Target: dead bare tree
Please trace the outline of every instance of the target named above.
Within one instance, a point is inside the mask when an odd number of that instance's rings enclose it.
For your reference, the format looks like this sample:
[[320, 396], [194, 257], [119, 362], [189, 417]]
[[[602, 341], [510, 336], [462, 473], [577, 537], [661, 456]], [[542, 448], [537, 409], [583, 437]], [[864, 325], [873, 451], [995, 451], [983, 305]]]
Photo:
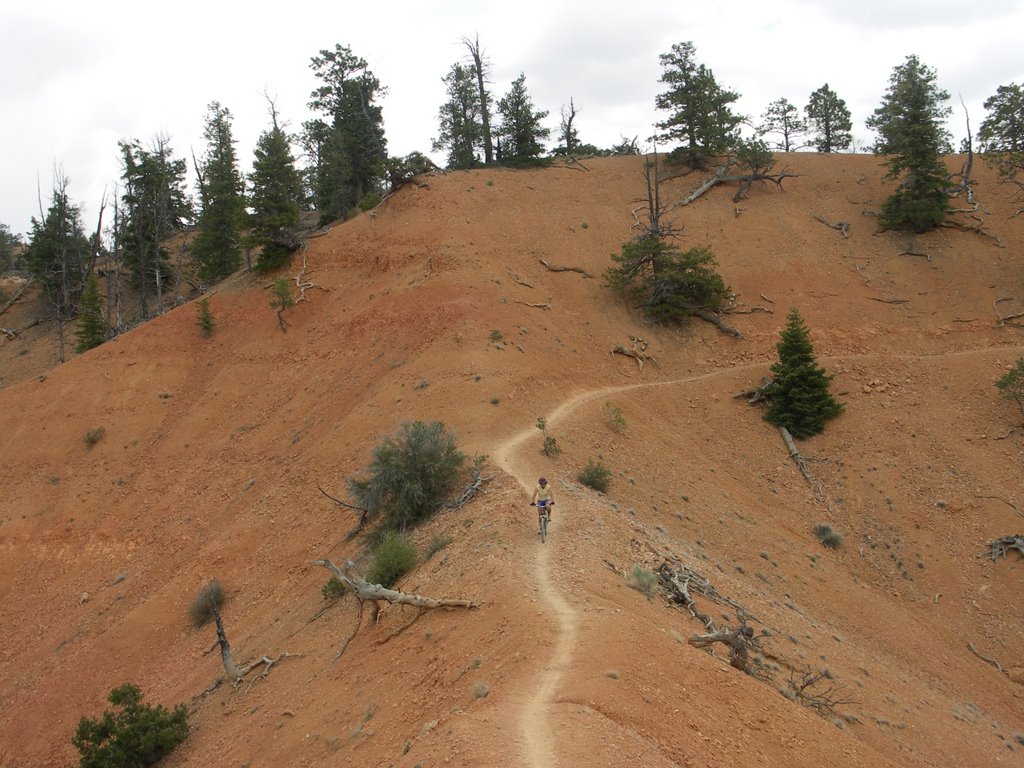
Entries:
[[705, 648], [715, 643], [724, 643], [730, 650], [730, 665], [741, 671], [748, 672], [749, 655], [748, 644], [753, 636], [754, 630], [750, 627], [745, 626], [734, 630], [721, 630], [702, 635], [695, 635], [689, 638], [688, 643], [692, 646], [698, 648]]
[[488, 67], [478, 35], [471, 39], [465, 36], [462, 40], [468, 51], [472, 60], [476, 75], [480, 102], [481, 120], [484, 143], [485, 163], [490, 166], [494, 160], [494, 151], [490, 125], [490, 107], [491, 99], [485, 85], [488, 79]]
[[250, 686], [258, 679], [265, 679], [273, 666], [285, 658], [302, 656], [299, 654], [285, 652], [274, 658], [264, 655], [251, 662], [239, 666], [235, 661], [233, 653], [226, 635], [220, 610], [223, 594], [217, 581], [212, 581], [198, 593], [190, 607], [189, 611], [197, 625], [202, 625], [213, 619], [216, 627], [217, 639], [205, 653], [208, 654], [219, 647], [225, 675], [217, 679], [206, 690], [207, 694], [227, 679], [237, 688], [249, 672], [259, 667], [264, 667], [261, 675], [250, 682]]
[[336, 662], [344, 653], [361, 626], [364, 604], [369, 603], [371, 620], [377, 622], [381, 602], [412, 606], [418, 609], [416, 615], [399, 632], [411, 625], [426, 609], [447, 608], [454, 607], [472, 609], [478, 607], [478, 603], [469, 600], [446, 598], [433, 598], [392, 590], [377, 584], [372, 584], [351, 571], [356, 567], [347, 559], [341, 569], [327, 558], [312, 561], [312, 564], [324, 567], [355, 596], [358, 606], [356, 622], [332, 661]]
[[820, 715], [825, 716], [834, 714], [837, 706], [853, 704], [854, 700], [844, 696], [845, 686], [835, 683], [832, 675], [827, 669], [816, 672], [805, 670], [799, 673], [795, 670], [790, 670], [789, 689], [791, 698], [804, 706], [814, 710]]
[[688, 194], [673, 204], [671, 208], [687, 206], [718, 185], [732, 183], [739, 183], [739, 188], [732, 198], [732, 203], [737, 203], [746, 196], [754, 182], [770, 182], [775, 184], [779, 189], [783, 189], [783, 180], [787, 178], [795, 178], [799, 175], [784, 171], [777, 173], [755, 170], [749, 173], [733, 173], [738, 167], [738, 161], [735, 154], [730, 154], [715, 169], [711, 176], [707, 178]]

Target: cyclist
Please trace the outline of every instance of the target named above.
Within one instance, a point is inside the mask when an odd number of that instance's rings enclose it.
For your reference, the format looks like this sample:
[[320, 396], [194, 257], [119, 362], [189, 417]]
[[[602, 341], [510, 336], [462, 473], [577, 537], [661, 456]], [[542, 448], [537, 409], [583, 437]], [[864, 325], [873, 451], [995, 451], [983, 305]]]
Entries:
[[538, 514], [540, 515], [547, 511], [548, 520], [551, 521], [551, 508], [555, 502], [553, 489], [548, 483], [546, 478], [542, 477], [538, 479], [538, 484], [533, 493], [531, 500], [530, 505], [538, 507]]

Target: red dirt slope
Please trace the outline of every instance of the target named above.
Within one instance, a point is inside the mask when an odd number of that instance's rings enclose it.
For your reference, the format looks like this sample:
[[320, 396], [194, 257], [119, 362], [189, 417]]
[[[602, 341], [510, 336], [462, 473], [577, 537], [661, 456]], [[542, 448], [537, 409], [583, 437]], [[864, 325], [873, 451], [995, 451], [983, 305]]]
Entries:
[[[600, 274], [629, 232], [642, 187], [640, 158], [593, 160], [587, 168], [452, 173], [403, 190], [376, 210], [309, 242], [307, 300], [287, 312], [288, 333], [278, 331], [266, 281], [238, 276], [210, 296], [218, 330], [203, 340], [187, 305], [34, 379], [40, 348], [18, 358], [17, 340], [0, 347], [6, 389], [0, 391], [0, 460], [6, 472], [0, 508], [0, 766], [72, 765], [70, 738], [81, 715], [100, 713], [110, 688], [129, 680], [159, 703], [191, 702], [193, 732], [168, 765], [551, 766], [989, 766], [1022, 762], [1024, 641], [1017, 602], [1024, 564], [984, 557], [987, 541], [1020, 530], [1022, 448], [1017, 407], [1000, 398], [992, 382], [1024, 354], [1021, 328], [997, 324], [993, 303], [1010, 312], [1024, 298], [1021, 223], [1010, 195], [986, 168], [976, 168], [983, 234], [945, 229], [922, 236], [876, 232], [875, 211], [889, 191], [874, 157], [792, 155], [786, 189], [756, 188], [737, 207], [724, 187], [671, 214], [686, 244], [709, 244], [739, 301], [773, 310], [729, 318], [745, 337], [729, 338], [704, 322], [678, 329], [650, 327], [594, 278], [544, 269], [539, 259]], [[411, 419], [441, 420], [457, 432], [464, 451], [489, 455], [487, 492], [458, 513], [441, 514], [413, 534], [421, 547], [437, 535], [453, 541], [399, 584], [406, 591], [479, 600], [475, 611], [431, 611], [396, 636], [413, 613], [390, 607], [331, 664], [356, 615], [349, 599], [325, 608], [319, 591], [328, 574], [310, 560], [356, 556], [360, 545], [341, 541], [353, 521], [315, 488], [339, 494], [381, 436]], [[798, 305], [847, 412], [802, 446], [820, 491], [803, 482], [775, 431], [734, 395], [766, 375], [787, 310]], [[773, 657], [762, 682], [685, 643], [703, 627], [687, 614], [628, 588], [619, 573], [672, 555], [706, 575], [719, 592], [748, 610]], [[198, 695], [220, 672], [211, 628], [193, 629], [184, 611], [195, 592], [213, 577], [228, 590], [225, 620], [237, 657], [298, 653], [251, 686]], [[791, 669], [827, 669], [852, 701], [827, 720], [781, 695]], [[540, 472], [554, 479], [558, 500], [549, 543], [541, 547], [525, 499]], [[574, 481], [579, 467], [599, 456], [614, 472], [610, 493], [601, 496]], [[609, 350], [642, 335], [658, 363], [642, 368]], [[845, 537], [840, 550], [824, 550], [811, 530], [827, 522]], [[540, 455], [539, 415], [564, 451], [554, 461]], [[736, 609], [698, 598], [701, 609], [735, 627]], [[849, 240], [811, 217], [852, 222]], [[672, 180], [668, 195], [683, 196], [698, 179]], [[606, 404], [620, 408], [625, 428], [609, 428]], [[106, 432], [92, 449], [82, 437], [97, 426]], [[967, 645], [1000, 662], [1002, 673], [973, 654]]]

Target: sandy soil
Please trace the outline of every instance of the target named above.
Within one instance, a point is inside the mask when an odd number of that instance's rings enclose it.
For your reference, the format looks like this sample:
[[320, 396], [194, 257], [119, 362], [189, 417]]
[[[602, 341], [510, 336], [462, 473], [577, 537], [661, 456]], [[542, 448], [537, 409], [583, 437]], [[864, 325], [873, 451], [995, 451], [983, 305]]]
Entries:
[[[771, 310], [731, 316], [741, 340], [700, 322], [681, 328], [650, 327], [598, 278], [629, 233], [642, 188], [641, 159], [595, 159], [583, 170], [479, 171], [436, 176], [308, 244], [306, 277], [315, 283], [279, 331], [266, 280], [239, 274], [211, 293], [216, 333], [202, 339], [190, 304], [57, 367], [52, 329], [41, 323], [0, 344], [0, 457], [6, 472], [0, 508], [0, 766], [75, 765], [70, 739], [81, 715], [101, 713], [109, 689], [127, 680], [138, 683], [149, 701], [190, 705], [192, 732], [167, 765], [550, 766], [989, 766], [1024, 762], [1024, 638], [1019, 611], [1021, 558], [988, 559], [987, 541], [1021, 530], [1023, 435], [1017, 405], [1000, 398], [993, 382], [1024, 354], [1024, 331], [996, 316], [1024, 310], [1024, 242], [1018, 203], [984, 166], [975, 168], [983, 232], [879, 233], [872, 216], [890, 190], [874, 157], [793, 155], [779, 161], [799, 176], [735, 204], [724, 187], [671, 214], [686, 245], [708, 244], [739, 303]], [[342, 540], [354, 520], [316, 490], [342, 495], [380, 437], [409, 419], [443, 420], [468, 454], [487, 454], [487, 492], [459, 512], [438, 515], [413, 534], [421, 548], [442, 536], [452, 540], [398, 585], [419, 594], [473, 598], [481, 608], [424, 613], [393, 607], [363, 625], [341, 660], [330, 663], [357, 617], [350, 599], [327, 605], [319, 592], [328, 574], [310, 560], [359, 556], [361, 544]], [[765, 376], [789, 307], [798, 305], [846, 411], [822, 435], [801, 443], [816, 484], [806, 484], [760, 411], [731, 396]], [[706, 576], [721, 595], [747, 610], [767, 652], [760, 680], [685, 642], [703, 628], [690, 614], [627, 587], [621, 573], [675, 557]], [[298, 652], [251, 685], [200, 694], [220, 673], [211, 628], [194, 629], [185, 612], [190, 599], [212, 577], [226, 587], [225, 623], [237, 658]], [[826, 718], [782, 695], [791, 675], [827, 669], [847, 702]], [[540, 472], [554, 479], [559, 498], [548, 544], [540, 545], [527, 495]], [[597, 457], [614, 472], [609, 494], [598, 494], [575, 481], [578, 470]], [[609, 351], [642, 336], [657, 361], [643, 367]], [[25, 298], [0, 317], [3, 327], [24, 328], [39, 311]], [[719, 624], [737, 626], [736, 607], [697, 599]], [[844, 537], [840, 550], [824, 549], [811, 529], [826, 522]], [[564, 452], [554, 460], [541, 455], [540, 415]], [[694, 175], [670, 181], [667, 194], [678, 199], [699, 181]], [[849, 238], [815, 220], [850, 222]], [[589, 271], [551, 273], [539, 260]], [[90, 449], [82, 438], [99, 426], [104, 437]], [[608, 404], [622, 412], [623, 427], [609, 421]]]

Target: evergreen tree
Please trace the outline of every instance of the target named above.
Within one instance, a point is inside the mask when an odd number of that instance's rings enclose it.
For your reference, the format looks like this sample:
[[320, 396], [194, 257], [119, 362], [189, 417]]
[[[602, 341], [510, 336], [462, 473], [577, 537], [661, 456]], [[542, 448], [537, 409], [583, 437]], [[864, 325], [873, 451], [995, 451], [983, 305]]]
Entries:
[[168, 138], [157, 135], [149, 149], [143, 149], [139, 141], [123, 141], [119, 143], [122, 162], [122, 194], [115, 234], [116, 246], [131, 274], [138, 293], [140, 317], [144, 319], [151, 317], [149, 296], [156, 294], [158, 311], [162, 311], [163, 295], [170, 278], [168, 256], [164, 244], [169, 237], [183, 229], [193, 214], [185, 188], [186, 166], [184, 159], [173, 159]]
[[16, 268], [15, 250], [21, 243], [20, 238], [11, 232], [10, 228], [5, 223], [0, 223], [0, 273]]
[[274, 269], [285, 263], [297, 245], [296, 229], [300, 219], [300, 205], [303, 197], [301, 176], [296, 169], [288, 136], [278, 124], [275, 110], [271, 107], [272, 127], [259, 136], [254, 153], [253, 170], [249, 178], [252, 186], [250, 204], [253, 212], [250, 218], [252, 230], [251, 242], [261, 248], [255, 267], [260, 272]]
[[204, 337], [208, 337], [212, 335], [215, 325], [215, 320], [209, 306], [209, 299], [205, 297], [196, 301], [197, 317], [197, 323]]
[[91, 270], [91, 246], [82, 225], [79, 207], [72, 204], [67, 193], [68, 180], [58, 173], [55, 179], [50, 206], [42, 222], [32, 218], [28, 249], [25, 255], [25, 263], [29, 274], [38, 281], [48, 302], [54, 309], [59, 324], [73, 317], [88, 275]]
[[979, 130], [979, 139], [987, 160], [997, 167], [1001, 177], [1024, 187], [1024, 183], [1017, 178], [1024, 170], [1024, 86], [1012, 83], [1009, 85], [999, 86], [996, 93], [984, 102], [984, 106], [988, 113]]
[[210, 281], [222, 279], [237, 270], [241, 263], [240, 235], [245, 219], [244, 183], [238, 167], [232, 134], [232, 117], [230, 111], [215, 101], [209, 105], [204, 131], [207, 148], [199, 177], [201, 209], [198, 222], [198, 232], [192, 246], [192, 252], [198, 263], [200, 278]]
[[692, 42], [674, 44], [669, 53], [660, 55], [660, 61], [664, 69], [660, 82], [667, 84], [668, 89], [656, 97], [656, 108], [670, 112], [669, 117], [656, 126], [664, 132], [660, 137], [671, 142], [681, 141], [682, 145], [672, 153], [680, 156], [692, 167], [702, 167], [710, 156], [722, 154], [733, 147], [738, 137], [738, 128], [743, 118], [733, 113], [730, 106], [739, 98], [739, 94], [721, 87], [716, 80], [711, 69], [695, 60], [696, 49]]
[[77, 339], [75, 351], [81, 353], [103, 344], [107, 339], [109, 329], [104, 319], [102, 301], [97, 278], [95, 272], [90, 272], [80, 302], [78, 312], [78, 326], [75, 334]]
[[307, 143], [316, 147], [313, 187], [316, 204], [324, 221], [343, 218], [369, 193], [378, 191], [384, 174], [387, 152], [381, 108], [374, 100], [386, 93], [363, 59], [354, 55], [349, 47], [336, 45], [334, 50], [321, 50], [320, 55], [312, 58], [311, 67], [323, 84], [312, 92], [309, 107], [322, 113], [326, 118], [307, 122]]
[[474, 167], [480, 163], [478, 152], [483, 145], [483, 126], [481, 114], [480, 96], [474, 65], [465, 66], [456, 62], [443, 80], [446, 86], [447, 100], [441, 107], [439, 113], [439, 136], [431, 142], [433, 151], [447, 151], [447, 168], [452, 169], [465, 169]]
[[879, 137], [874, 146], [875, 153], [888, 155], [888, 179], [900, 180], [896, 192], [883, 203], [880, 219], [884, 228], [908, 228], [916, 232], [924, 232], [939, 226], [950, 210], [947, 190], [950, 186], [950, 175], [943, 163], [942, 154], [951, 151], [950, 135], [943, 123], [952, 110], [945, 104], [950, 95], [936, 86], [936, 72], [921, 63], [917, 56], [912, 55], [894, 69], [887, 92], [881, 104], [867, 121], [868, 127], [878, 131]]
[[188, 737], [188, 713], [185, 704], [177, 705], [172, 712], [159, 705], [155, 707], [142, 703], [142, 694], [137, 686], [127, 683], [110, 691], [108, 700], [118, 711], [105, 711], [102, 717], [97, 719], [82, 717], [72, 741], [81, 756], [80, 768], [142, 768], [156, 764]]
[[819, 153], [830, 153], [849, 148], [852, 143], [852, 124], [850, 112], [845, 102], [826, 84], [811, 94], [809, 101], [805, 108], [805, 113], [809, 126], [816, 134], [814, 145]]
[[770, 134], [777, 136], [778, 140], [771, 144], [770, 148], [777, 149], [787, 153], [803, 147], [799, 140], [807, 134], [808, 128], [806, 121], [801, 118], [798, 108], [785, 98], [781, 98], [769, 105], [762, 117], [762, 122], [758, 129], [758, 134], [762, 136]]
[[534, 159], [540, 156], [544, 150], [540, 142], [550, 136], [550, 129], [542, 127], [540, 122], [550, 114], [546, 111], [535, 111], [530, 95], [525, 86], [525, 75], [521, 73], [498, 104], [498, 111], [503, 121], [498, 129], [498, 135], [501, 141], [500, 161], [507, 164], [515, 164]]
[[765, 393], [771, 400], [771, 405], [763, 418], [776, 425], [784, 427], [797, 439], [805, 438], [821, 432], [827, 420], [831, 419], [843, 412], [843, 406], [830, 395], [829, 388], [832, 377], [817, 365], [808, 330], [795, 306], [789, 314], [787, 324], [781, 333], [781, 339], [777, 346], [779, 361], [770, 367], [774, 375], [772, 383], [765, 388]]

